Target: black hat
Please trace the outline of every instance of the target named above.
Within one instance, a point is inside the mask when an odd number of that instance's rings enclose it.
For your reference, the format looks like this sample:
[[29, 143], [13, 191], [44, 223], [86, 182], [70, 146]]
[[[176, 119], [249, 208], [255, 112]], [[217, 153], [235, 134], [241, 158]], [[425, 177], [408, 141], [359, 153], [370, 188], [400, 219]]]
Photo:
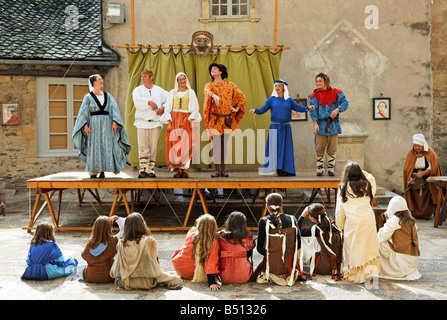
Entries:
[[222, 79], [224, 79], [228, 77], [227, 69], [226, 68], [223, 64], [213, 63], [209, 66], [209, 72], [211, 76], [211, 71], [212, 67], [216, 66], [222, 73], [221, 75]]

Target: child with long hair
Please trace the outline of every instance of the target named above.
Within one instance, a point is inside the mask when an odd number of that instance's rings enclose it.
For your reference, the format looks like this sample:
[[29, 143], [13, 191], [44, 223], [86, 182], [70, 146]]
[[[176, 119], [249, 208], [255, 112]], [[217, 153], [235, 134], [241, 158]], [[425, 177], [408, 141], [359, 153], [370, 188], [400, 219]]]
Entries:
[[[265, 218], [261, 218], [258, 223], [257, 245], [256, 246], [257, 252], [264, 256], [266, 252], [265, 243], [266, 235], [265, 229], [266, 223], [266, 219], [269, 219], [272, 224], [277, 228], [288, 228], [293, 226], [291, 225], [296, 225], [296, 220], [294, 216], [286, 214], [284, 214], [282, 209], [283, 205], [283, 200], [282, 196], [278, 193], [271, 193], [265, 198], [268, 214]], [[298, 250], [300, 247], [300, 240], [298, 236]]]
[[[81, 255], [83, 260], [79, 261], [77, 272], [79, 279], [87, 282], [98, 283], [105, 283], [112, 282], [115, 280], [110, 277], [110, 270], [113, 264], [114, 258], [117, 251], [116, 246], [123, 233], [124, 223], [126, 219], [116, 216], [109, 217], [104, 215], [101, 215], [95, 220], [90, 237]], [[112, 235], [112, 230], [114, 220], [118, 225], [120, 230], [116, 235]]]
[[389, 279], [402, 280], [414, 280], [418, 279], [422, 276], [418, 271], [417, 267], [418, 263], [418, 256], [420, 256], [416, 221], [409, 210], [405, 199], [400, 196], [394, 196], [390, 201], [386, 213], [387, 220], [383, 227], [379, 229], [378, 234], [379, 247], [381, 271], [380, 277]]
[[[297, 223], [301, 236], [310, 238], [310, 244], [313, 244], [316, 239], [320, 247], [320, 251], [316, 253], [314, 245], [311, 249], [312, 253], [310, 265], [310, 273], [313, 275], [318, 274], [327, 275], [331, 275], [332, 279], [341, 280], [341, 270], [343, 254], [343, 238], [342, 233], [337, 227], [331, 217], [327, 214], [324, 206], [319, 203], [313, 203], [305, 208], [298, 219]], [[301, 228], [303, 222], [306, 216], [308, 216], [313, 225], [307, 228]]]
[[31, 241], [27, 261], [27, 266], [25, 271], [21, 277], [22, 279], [39, 280], [44, 280], [71, 275], [76, 270], [77, 260], [73, 258], [65, 259], [60, 249], [56, 243], [53, 226], [48, 223], [42, 223], [37, 226], [34, 236]]
[[340, 229], [343, 229], [345, 257], [345, 262], [347, 269], [344, 273], [344, 279], [356, 283], [363, 283], [369, 277], [378, 275], [380, 271], [380, 261], [375, 218], [375, 215], [371, 205], [376, 189], [375, 178], [367, 172], [362, 170], [356, 162], [350, 162], [345, 165], [343, 179], [338, 189], [335, 214], [336, 224]]
[[145, 222], [141, 214], [134, 212], [127, 217], [124, 224], [124, 233], [117, 245], [117, 254], [110, 272], [110, 276], [115, 279], [115, 284], [119, 287], [129, 290], [134, 289], [150, 289], [158, 285], [170, 289], [180, 289], [182, 286], [182, 280], [170, 273], [163, 270], [158, 261], [157, 244]]
[[259, 271], [264, 273], [256, 280], [260, 282], [265, 280], [274, 282], [280, 285], [293, 285], [298, 276], [302, 274], [298, 259], [298, 253], [301, 246], [301, 240], [295, 217], [294, 216], [283, 213], [283, 197], [278, 193], [272, 193], [267, 196], [265, 200], [268, 212], [267, 216], [260, 219], [258, 224], [257, 245], [257, 250], [264, 258], [255, 274]]
[[217, 224], [215, 218], [209, 214], [203, 214], [195, 221], [195, 225], [188, 231], [185, 242], [182, 248], [175, 251], [171, 259], [174, 267], [178, 275], [182, 278], [190, 280], [194, 282], [208, 282], [210, 290], [217, 291], [222, 287], [218, 277], [219, 269], [219, 244], [217, 238]]
[[219, 233], [220, 263], [220, 271], [219, 275], [223, 283], [244, 283], [248, 281], [253, 271], [253, 267], [251, 259], [252, 257], [255, 241], [247, 226], [246, 216], [242, 213], [234, 210], [226, 219], [223, 229]]

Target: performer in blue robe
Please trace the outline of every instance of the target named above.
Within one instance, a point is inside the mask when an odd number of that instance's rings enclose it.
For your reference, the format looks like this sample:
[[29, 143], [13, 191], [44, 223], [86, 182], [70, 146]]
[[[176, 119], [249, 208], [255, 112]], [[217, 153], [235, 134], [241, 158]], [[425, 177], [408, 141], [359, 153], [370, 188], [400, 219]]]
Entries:
[[48, 223], [43, 223], [38, 225], [35, 235], [31, 242], [26, 262], [27, 266], [25, 271], [21, 277], [22, 279], [37, 280], [45, 280], [70, 275], [75, 271], [78, 263], [76, 259], [73, 258], [65, 259], [59, 247], [55, 242], [53, 227]]
[[73, 143], [79, 150], [79, 158], [86, 162], [86, 170], [93, 179], [99, 172], [102, 179], [104, 176], [104, 172], [112, 172], [117, 174], [124, 168], [126, 164], [130, 165], [130, 161], [128, 157], [131, 147], [118, 106], [113, 96], [109, 93], [100, 90], [103, 86], [103, 79], [98, 75], [93, 75], [88, 79], [94, 90], [85, 95], [76, 120], [72, 138]]
[[289, 96], [288, 89], [288, 84], [282, 80], [274, 80], [274, 90], [271, 97], [269, 97], [263, 107], [259, 108], [251, 109], [249, 113], [256, 114], [264, 114], [267, 110], [271, 110], [271, 122], [266, 146], [263, 173], [270, 173], [275, 171], [280, 176], [296, 176], [295, 170], [292, 131], [290, 123], [292, 114], [292, 110], [299, 112], [305, 112], [310, 108], [298, 104]]

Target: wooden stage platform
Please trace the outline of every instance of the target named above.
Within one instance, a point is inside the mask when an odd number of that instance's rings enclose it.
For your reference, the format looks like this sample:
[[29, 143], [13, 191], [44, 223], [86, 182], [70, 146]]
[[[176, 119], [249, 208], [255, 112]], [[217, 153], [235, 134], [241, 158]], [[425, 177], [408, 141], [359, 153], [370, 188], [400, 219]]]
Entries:
[[[97, 205], [103, 206], [105, 202], [100, 198], [98, 190], [103, 189], [112, 189], [114, 194], [110, 209], [109, 216], [114, 215], [120, 205], [124, 204], [127, 214], [134, 212], [135, 205], [139, 204], [141, 200], [140, 196], [145, 189], [149, 190], [150, 196], [146, 204], [153, 200], [154, 191], [160, 192], [174, 213], [173, 203], [167, 199], [163, 190], [169, 189], [180, 188], [191, 190], [190, 200], [186, 214], [182, 222], [176, 214], [179, 226], [163, 226], [150, 229], [154, 231], [166, 231], [189, 230], [188, 219], [195, 204], [199, 199], [204, 213], [209, 213], [208, 203], [215, 200], [205, 197], [205, 189], [212, 190], [217, 188], [237, 190], [247, 206], [248, 204], [241, 190], [248, 189], [255, 189], [255, 195], [253, 201], [258, 197], [259, 190], [267, 194], [277, 190], [300, 189], [309, 189], [313, 191], [308, 203], [311, 203], [319, 190], [325, 190], [327, 199], [325, 204], [330, 206], [331, 202], [329, 189], [336, 189], [340, 182], [340, 172], [336, 171], [336, 175], [332, 177], [326, 174], [321, 177], [317, 177], [314, 169], [297, 169], [297, 175], [290, 177], [281, 177], [274, 175], [260, 175], [256, 169], [238, 169], [228, 170], [230, 176], [226, 178], [211, 178], [212, 170], [190, 170], [190, 178], [173, 178], [174, 173], [169, 172], [165, 169], [160, 169], [156, 171], [157, 178], [147, 178], [141, 179], [137, 178], [138, 173], [134, 171], [121, 172], [118, 176], [107, 172], [105, 178], [90, 178], [87, 172], [63, 172], [28, 180], [27, 181], [27, 188], [34, 189], [36, 195], [28, 226], [22, 228], [29, 231], [35, 228], [34, 226], [39, 217], [47, 208], [51, 216], [52, 221], [56, 230], [90, 230], [92, 227], [65, 227], [60, 225], [60, 217], [63, 191], [67, 189], [76, 189], [79, 206], [83, 202], [86, 192], [94, 198]], [[57, 193], [57, 206], [55, 211], [51, 199]], [[262, 217], [266, 212], [267, 207], [263, 206]], [[41, 196], [45, 201], [40, 205]]]

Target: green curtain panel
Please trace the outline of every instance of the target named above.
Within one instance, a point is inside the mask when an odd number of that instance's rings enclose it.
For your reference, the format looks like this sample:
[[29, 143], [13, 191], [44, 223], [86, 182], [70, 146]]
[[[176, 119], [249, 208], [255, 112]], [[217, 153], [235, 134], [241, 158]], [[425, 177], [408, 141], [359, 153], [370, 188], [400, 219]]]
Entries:
[[[270, 112], [263, 115], [250, 115], [248, 110], [261, 107], [272, 93], [274, 86], [274, 80], [279, 78], [280, 62], [282, 49], [275, 53], [268, 50], [250, 52], [246, 50], [222, 52], [219, 48], [213, 55], [203, 56], [181, 50], [176, 52], [172, 49], [166, 52], [160, 49], [156, 51], [140, 49], [134, 52], [128, 49], [128, 69], [129, 81], [125, 109], [125, 126], [132, 148], [129, 156], [132, 166], [139, 166], [138, 153], [137, 130], [134, 124], [135, 109], [132, 98], [132, 91], [141, 84], [140, 76], [143, 69], [151, 69], [154, 74], [154, 83], [168, 91], [174, 89], [175, 75], [179, 72], [185, 72], [188, 77], [192, 89], [196, 92], [200, 106], [200, 111], [203, 112], [204, 88], [206, 83], [212, 81], [209, 71], [209, 65], [214, 62], [224, 64], [227, 68], [229, 76], [227, 80], [231, 81], [237, 85], [246, 96], [246, 112], [239, 125], [240, 131], [231, 138], [231, 150], [232, 161], [228, 163], [228, 167], [261, 167], [264, 160], [265, 144], [270, 123]], [[212, 158], [211, 143], [203, 132], [204, 126], [202, 121], [199, 134], [200, 146], [192, 167], [199, 168], [209, 168]], [[158, 143], [156, 165], [166, 165], [165, 144], [166, 126], [163, 126]]]

